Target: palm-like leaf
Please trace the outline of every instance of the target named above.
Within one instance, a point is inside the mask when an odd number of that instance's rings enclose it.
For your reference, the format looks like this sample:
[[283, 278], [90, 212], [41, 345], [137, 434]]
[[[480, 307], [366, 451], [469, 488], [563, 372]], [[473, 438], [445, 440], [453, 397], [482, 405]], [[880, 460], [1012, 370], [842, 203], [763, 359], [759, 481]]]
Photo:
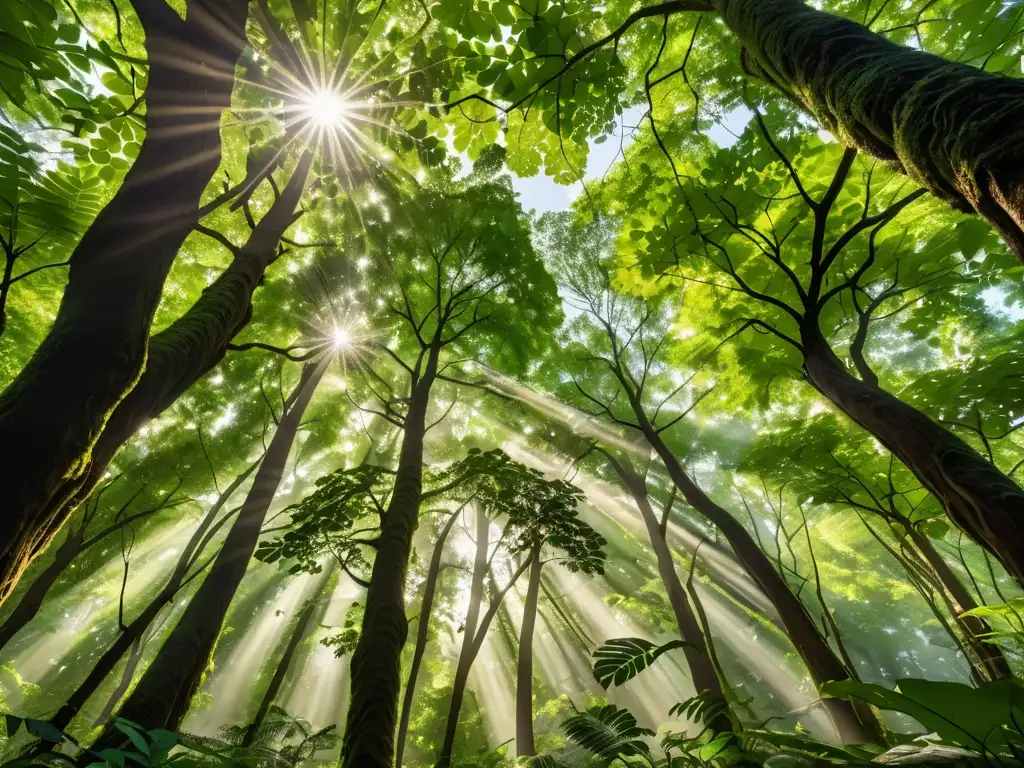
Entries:
[[580, 712], [566, 720], [562, 726], [567, 737], [575, 744], [603, 758], [610, 760], [620, 756], [639, 755], [649, 755], [649, 748], [643, 737], [653, 736], [654, 732], [649, 729], [638, 726], [636, 719], [629, 711], [610, 704], [603, 707], [594, 707], [584, 712]]
[[617, 638], [608, 641], [593, 653], [593, 671], [596, 679], [604, 689], [622, 684], [630, 680], [652, 664], [663, 654], [668, 651], [689, 646], [696, 648], [694, 644], [681, 640], [674, 640], [659, 646], [643, 638]]

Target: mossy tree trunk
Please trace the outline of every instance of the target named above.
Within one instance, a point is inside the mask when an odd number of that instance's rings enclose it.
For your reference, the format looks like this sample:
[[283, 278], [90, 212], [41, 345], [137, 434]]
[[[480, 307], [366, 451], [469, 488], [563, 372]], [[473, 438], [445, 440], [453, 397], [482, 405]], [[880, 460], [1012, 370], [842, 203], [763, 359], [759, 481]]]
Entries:
[[708, 0], [742, 44], [744, 67], [805, 109], [842, 142], [898, 166], [923, 187], [961, 210], [974, 211], [992, 224], [1019, 258], [1024, 259], [1024, 82], [896, 44], [856, 22], [818, 10], [803, 0]]
[[1024, 584], [1024, 490], [961, 439], [913, 407], [877, 386], [856, 377], [836, 356], [818, 329], [816, 317], [808, 316], [802, 326], [801, 341], [807, 378], [817, 390], [892, 452], [944, 506], [951, 521], [999, 559], [1019, 584]]
[[53, 539], [64, 521], [45, 514], [55, 493], [87, 472], [90, 451], [112, 410], [137, 381], [145, 365], [151, 324], [166, 277], [181, 245], [194, 227], [201, 195], [221, 162], [220, 115], [230, 104], [236, 62], [246, 43], [247, 0], [189, 0], [185, 21], [165, 3], [138, 3], [148, 52], [147, 129], [140, 153], [111, 202], [102, 210], [71, 255], [68, 282], [55, 321], [30, 361], [0, 396], [0, 484], [4, 489], [4, 535], [0, 550], [0, 600], [8, 596], [27, 565]]
[[[322, 377], [333, 358], [328, 356], [316, 361], [307, 363], [252, 483], [251, 487], [210, 570], [171, 633], [121, 709], [120, 716], [149, 728], [176, 728], [187, 711], [191, 698], [201, 681], [230, 605], [245, 574], [249, 561], [258, 542], [265, 519], [285, 471], [288, 458], [304, 413]], [[109, 729], [100, 736], [99, 749], [124, 743], [124, 735]]]
[[133, 388], [115, 407], [93, 446], [85, 475], [68, 482], [52, 501], [48, 515], [57, 523], [68, 517], [100, 481], [116, 452], [150, 420], [157, 417], [222, 360], [232, 339], [245, 328], [252, 316], [252, 296], [267, 269], [277, 258], [279, 241], [296, 218], [295, 212], [305, 189], [312, 159], [311, 152], [305, 152], [300, 158], [281, 194], [253, 230], [246, 242], [234, 255], [232, 262], [202, 294], [184, 315], [150, 339], [146, 368]]

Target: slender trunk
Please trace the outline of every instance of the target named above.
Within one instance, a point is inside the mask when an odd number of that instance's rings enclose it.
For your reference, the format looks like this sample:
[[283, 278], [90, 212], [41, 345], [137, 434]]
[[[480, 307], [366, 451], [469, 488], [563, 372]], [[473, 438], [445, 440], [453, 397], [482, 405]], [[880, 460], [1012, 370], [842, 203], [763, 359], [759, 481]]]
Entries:
[[81, 532], [72, 530], [57, 550], [53, 560], [39, 575], [28, 588], [17, 605], [0, 627], [0, 649], [5, 648], [9, 641], [37, 615], [49, 591], [81, 551], [83, 543]]
[[444, 549], [448, 537], [461, 512], [461, 508], [451, 514], [441, 530], [435, 543], [425, 582], [424, 591], [418, 623], [416, 641], [405, 689], [396, 742], [395, 766], [402, 766], [405, 745], [418, 676], [429, 636], [429, 620], [441, 567]]
[[51, 518], [60, 521], [69, 516], [102, 479], [114, 455], [145, 424], [158, 416], [223, 359], [230, 341], [245, 328], [251, 318], [253, 294], [268, 267], [276, 260], [279, 240], [296, 218], [294, 212], [302, 196], [308, 175], [312, 156], [307, 150], [302, 156], [281, 194], [224, 271], [201, 295], [187, 312], [166, 329], [154, 335], [149, 341], [146, 369], [130, 392], [117, 404], [92, 448], [88, 469], [83, 476], [68, 480], [55, 496], [49, 512]]
[[2, 277], [0, 277], [0, 336], [6, 331], [6, 306], [8, 297], [12, 282], [13, 270], [17, 258], [17, 254], [14, 250], [15, 244], [11, 242], [9, 248], [5, 248], [5, 263]]
[[[189, 603], [175, 627], [120, 712], [121, 716], [149, 728], [176, 728], [187, 710], [191, 698], [200, 682], [231, 602], [246, 572], [248, 563], [258, 542], [263, 524], [286, 468], [287, 460], [304, 413], [332, 358], [326, 357], [306, 365], [297, 388], [261, 463], [245, 500], [207, 576]], [[101, 748], [123, 743], [123, 736], [109, 730], [100, 736]]]
[[108, 698], [101, 712], [93, 722], [93, 729], [105, 725], [111, 718], [115, 709], [128, 690], [135, 673], [141, 660], [144, 643], [143, 637], [139, 636], [133, 642], [120, 679]]
[[976, 616], [961, 616], [963, 612], [975, 609], [978, 605], [971, 594], [943, 558], [926, 535], [908, 525], [907, 530], [912, 541], [933, 571], [940, 586], [949, 595], [957, 621], [989, 677], [994, 680], [1011, 677], [1012, 673], [1007, 660], [998, 646], [985, 642], [982, 638], [992, 631], [987, 622]]
[[[656, 556], [658, 571], [673, 611], [681, 639], [691, 644], [683, 649], [696, 694], [707, 694], [725, 704], [725, 693], [709, 652], [709, 642], [696, 617], [675, 568], [675, 564], [657, 516], [649, 501], [645, 479], [636, 472], [628, 458], [615, 458], [605, 453], [620, 479], [629, 491], [640, 511]], [[717, 733], [734, 731], [733, 724], [725, 711], [719, 711], [713, 720], [705, 724]]]
[[713, 4], [742, 45], [744, 68], [782, 91], [787, 97], [814, 115], [821, 125], [847, 144], [894, 164], [935, 195], [952, 203], [957, 209], [976, 212], [994, 226], [1018, 257], [1024, 258], [1024, 81], [988, 72], [899, 45], [850, 20], [821, 11], [800, 0], [713, 0]]
[[437, 373], [439, 346], [435, 344], [429, 351], [424, 372], [413, 388], [404, 425], [404, 436], [391, 499], [383, 519], [368, 590], [361, 635], [350, 662], [351, 696], [341, 757], [343, 768], [389, 768], [393, 765], [398, 696], [401, 686], [401, 654], [408, 632], [405, 599], [405, 587], [413, 535], [417, 526], [422, 493], [423, 446], [431, 387]]
[[[136, 618], [126, 626], [96, 662], [89, 674], [64, 703], [50, 722], [59, 729], [65, 730], [73, 718], [86, 704], [94, 693], [116, 667], [125, 652], [131, 650], [134, 656], [136, 646], [140, 646], [143, 639], [162, 609], [172, 602], [185, 581], [189, 571], [227, 517], [216, 523], [217, 516], [233, 495], [257, 467], [256, 462], [234, 478], [208, 510], [186, 544], [164, 586]], [[126, 690], [139, 660], [130, 658], [125, 671], [127, 678], [123, 690], [111, 696], [107, 706], [112, 710]], [[105, 707], [106, 717], [101, 716], [104, 722], [110, 717]]]
[[[718, 505], [700, 489], [686, 473], [677, 459], [651, 424], [635, 395], [630, 395], [632, 408], [646, 439], [662, 460], [673, 482], [688, 504], [720, 530], [732, 548], [738, 560], [773, 605], [791, 642], [803, 660], [816, 688], [829, 681], [850, 679], [850, 673], [821, 634], [804, 605], [793, 593], [749, 532], [726, 510]], [[843, 742], [851, 744], [875, 742], [884, 742], [884, 732], [881, 724], [875, 717], [861, 719], [849, 701], [823, 697], [822, 702]]]
[[835, 355], [817, 328], [817, 317], [807, 317], [801, 334], [806, 373], [813, 386], [854, 421], [875, 437], [912, 471], [919, 481], [942, 502], [950, 519], [1000, 560], [1015, 579], [1024, 587], [1024, 527], [1020, 522], [1024, 517], [1024, 490], [961, 439], [933, 421], [924, 414], [885, 391], [865, 383], [852, 374]]
[[305, 637], [309, 626], [321, 600], [321, 594], [331, 575], [332, 568], [324, 569], [313, 593], [308, 599], [296, 621], [277, 666], [252, 720], [247, 727], [240, 746], [245, 747], [251, 746], [257, 733], [280, 690], [299, 645]]
[[516, 750], [517, 758], [529, 757], [536, 754], [533, 723], [533, 642], [538, 605], [541, 576], [543, 565], [541, 557], [542, 542], [537, 542], [533, 547], [530, 554], [531, 564], [527, 591], [524, 606], [518, 649], [516, 691]]
[[114, 407], [135, 384], [146, 363], [149, 332], [166, 276], [182, 243], [192, 230], [202, 193], [221, 162], [220, 113], [230, 105], [235, 65], [244, 46], [248, 0], [189, 0], [186, 21], [163, 4], [147, 4], [143, 20], [149, 64], [146, 133], [139, 155], [114, 197], [88, 229], [71, 256], [68, 282], [54, 324], [34, 355], [0, 397], [0, 487], [4, 487], [4, 540], [0, 546], [0, 599], [7, 598], [28, 563], [39, 554], [60, 527], [44, 513], [58, 488], [86, 472], [90, 450]]
[[[479, 508], [476, 512], [476, 551], [472, 576], [466, 617], [463, 627], [463, 635], [457, 667], [452, 686], [452, 691], [445, 731], [437, 763], [437, 768], [447, 768], [451, 763], [459, 717], [475, 655], [473, 650], [478, 634], [478, 627], [484, 592], [484, 583], [488, 568], [488, 543], [489, 520]], [[481, 627], [485, 633], [488, 627]]]
[[459, 662], [453, 687], [453, 693], [446, 730], [445, 741], [434, 768], [448, 768], [451, 763], [451, 754], [458, 723], [458, 718], [470, 670], [484, 644], [491, 623], [500, 610], [505, 596], [532, 563], [532, 557], [527, 557], [522, 561], [505, 586], [499, 590], [493, 580], [493, 574], [490, 574], [492, 590], [494, 594], [487, 610], [479, 621], [475, 634], [467, 646], [465, 639], [460, 653]]

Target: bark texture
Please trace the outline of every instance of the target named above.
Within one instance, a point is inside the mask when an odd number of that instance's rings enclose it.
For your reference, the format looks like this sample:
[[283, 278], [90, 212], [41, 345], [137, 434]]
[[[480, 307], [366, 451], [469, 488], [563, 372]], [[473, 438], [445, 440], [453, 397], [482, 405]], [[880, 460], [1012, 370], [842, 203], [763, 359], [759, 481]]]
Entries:
[[[248, 563], [259, 540], [260, 532], [285, 470], [288, 458], [304, 412], [332, 358], [327, 358], [306, 364], [299, 383], [273, 437], [244, 502], [208, 574], [188, 605], [168, 638], [121, 709], [120, 716], [149, 728], [176, 728], [186, 712], [191, 698], [201, 681], [230, 604], [246, 572]], [[120, 745], [125, 740], [121, 733], [108, 729], [100, 738], [98, 748]]]
[[276, 261], [280, 239], [296, 218], [295, 212], [304, 191], [312, 157], [307, 151], [302, 156], [280, 196], [256, 226], [247, 241], [238, 251], [230, 264], [182, 317], [150, 339], [146, 368], [133, 388], [115, 407], [91, 451], [88, 468], [84, 476], [67, 482], [51, 504], [50, 518], [57, 524], [65, 520], [99, 483], [116, 452], [148, 422], [158, 416], [223, 359], [229, 343], [248, 324], [252, 314], [252, 296], [268, 267]]
[[401, 653], [409, 632], [405, 603], [405, 584], [422, 495], [423, 446], [431, 387], [436, 377], [440, 347], [436, 341], [429, 351], [422, 375], [414, 384], [405, 419], [404, 434], [392, 495], [383, 519], [366, 601], [362, 631], [350, 664], [351, 695], [341, 757], [342, 768], [391, 768], [394, 760], [397, 707], [401, 683]]
[[882, 389], [862, 381], [852, 374], [835, 355], [818, 330], [813, 320], [805, 323], [801, 338], [807, 377], [815, 388], [859, 425], [874, 436], [914, 473], [923, 486], [941, 501], [951, 521], [999, 559], [1018, 582], [1024, 584], [1024, 490], [958, 437], [916, 409]]
[[403, 764], [404, 751], [419, 672], [429, 637], [429, 620], [441, 567], [444, 549], [450, 532], [461, 513], [461, 509], [451, 514], [441, 530], [435, 543], [425, 581], [424, 591], [418, 623], [416, 640], [406, 684], [396, 741], [395, 765], [399, 766]]
[[745, 67], [805, 109], [841, 141], [895, 165], [936, 196], [963, 210], [976, 212], [994, 226], [1018, 257], [1024, 259], [1024, 82], [895, 44], [857, 23], [816, 9], [802, 0], [712, 0], [715, 7], [742, 45]]
[[3, 510], [6, 535], [0, 546], [0, 599], [6, 598], [29, 562], [49, 543], [64, 521], [47, 516], [55, 492], [85, 474], [91, 448], [114, 407], [135, 384], [146, 363], [149, 332], [166, 276], [183, 241], [192, 230], [202, 193], [221, 162], [220, 115], [230, 104], [236, 62], [246, 43], [247, 0], [190, 0], [184, 22], [168, 5], [147, 3], [141, 15], [150, 67], [147, 95], [147, 131], [139, 155], [114, 197], [84, 235], [70, 258], [69, 280], [53, 326], [28, 363], [0, 397], [0, 484], [6, 489]]

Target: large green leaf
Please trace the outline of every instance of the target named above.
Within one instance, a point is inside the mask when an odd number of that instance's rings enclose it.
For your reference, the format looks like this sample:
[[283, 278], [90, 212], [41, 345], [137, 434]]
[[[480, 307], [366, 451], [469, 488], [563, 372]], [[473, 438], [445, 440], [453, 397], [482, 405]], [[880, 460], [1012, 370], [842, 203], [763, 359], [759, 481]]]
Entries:
[[629, 711], [610, 704], [603, 707], [594, 707], [584, 712], [580, 712], [566, 720], [562, 726], [567, 737], [574, 743], [601, 757], [609, 760], [624, 756], [649, 754], [649, 748], [644, 738], [655, 734], [649, 729], [638, 726], [636, 719]]
[[901, 712], [914, 718], [946, 743], [986, 753], [1007, 754], [1024, 746], [1024, 736], [1015, 723], [1024, 723], [1024, 689], [1018, 681], [1010, 679], [987, 683], [975, 688], [958, 683], [909, 678], [898, 681], [895, 690], [890, 690], [878, 685], [850, 680], [828, 682], [821, 690], [824, 695], [847, 699], [859, 699], [881, 709]]
[[659, 646], [643, 638], [616, 638], [606, 642], [593, 653], [593, 669], [595, 677], [603, 688], [620, 685], [630, 680], [654, 663], [661, 655], [668, 651], [685, 647], [698, 647], [684, 640], [674, 640]]

